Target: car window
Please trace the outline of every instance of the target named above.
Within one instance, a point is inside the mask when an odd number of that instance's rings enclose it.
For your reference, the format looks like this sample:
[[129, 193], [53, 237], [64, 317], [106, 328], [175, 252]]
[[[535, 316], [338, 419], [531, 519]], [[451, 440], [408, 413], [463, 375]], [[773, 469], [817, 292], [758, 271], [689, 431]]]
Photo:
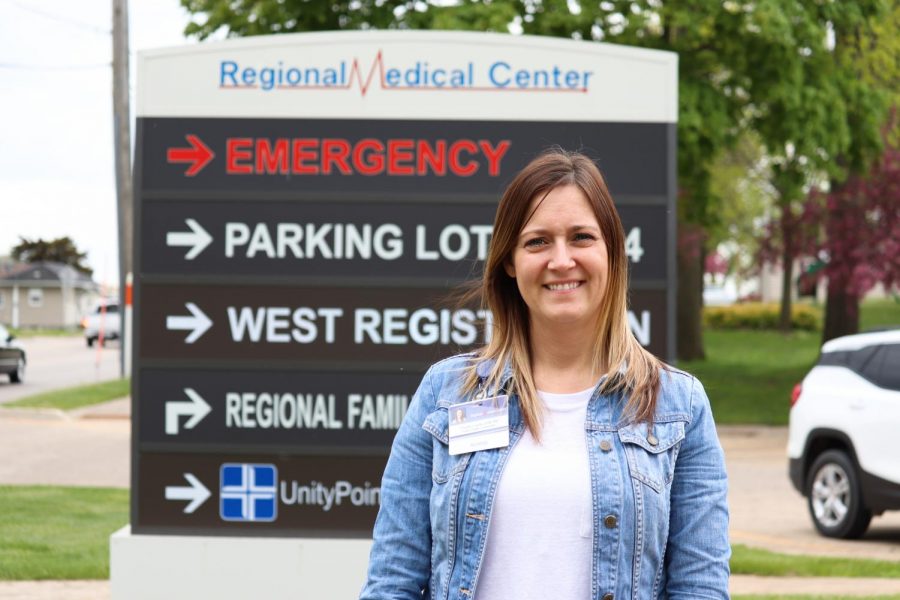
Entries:
[[7, 330], [6, 330], [4, 326], [0, 325], [0, 343], [5, 343], [9, 335]]
[[886, 388], [900, 391], [900, 344], [883, 345], [879, 353], [881, 359], [877, 376], [879, 385]]
[[848, 368], [857, 373], [862, 374], [864, 368], [879, 347], [880, 346], [867, 346], [862, 348], [854, 350], [836, 351], [821, 354], [818, 364], [825, 366], [839, 366]]

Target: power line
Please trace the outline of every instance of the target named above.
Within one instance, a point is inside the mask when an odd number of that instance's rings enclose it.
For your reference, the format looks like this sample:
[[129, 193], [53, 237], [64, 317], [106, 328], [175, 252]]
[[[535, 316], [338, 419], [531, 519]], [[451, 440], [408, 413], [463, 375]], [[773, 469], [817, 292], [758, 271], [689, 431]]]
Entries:
[[111, 62], [79, 65], [45, 65], [35, 64], [13, 63], [4, 63], [0, 62], [0, 69], [27, 70], [61, 71], [80, 70], [86, 70], [104, 68], [110, 68]]
[[9, 3], [22, 10], [53, 20], [100, 35], [111, 35], [111, 30], [95, 26], [87, 23], [53, 14], [15, 0], [5, 0]]

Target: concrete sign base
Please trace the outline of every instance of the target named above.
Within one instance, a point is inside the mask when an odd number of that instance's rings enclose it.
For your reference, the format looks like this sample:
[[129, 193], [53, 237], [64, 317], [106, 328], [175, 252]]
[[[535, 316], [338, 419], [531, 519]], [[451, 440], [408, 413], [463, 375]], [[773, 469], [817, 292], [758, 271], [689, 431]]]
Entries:
[[371, 541], [358, 539], [260, 538], [210, 536], [132, 535], [130, 526], [125, 526], [110, 537], [111, 564], [110, 575], [112, 600], [195, 600], [199, 598], [215, 598], [219, 600], [241, 600], [256, 598], [293, 600], [335, 598], [357, 598], [364, 581]]

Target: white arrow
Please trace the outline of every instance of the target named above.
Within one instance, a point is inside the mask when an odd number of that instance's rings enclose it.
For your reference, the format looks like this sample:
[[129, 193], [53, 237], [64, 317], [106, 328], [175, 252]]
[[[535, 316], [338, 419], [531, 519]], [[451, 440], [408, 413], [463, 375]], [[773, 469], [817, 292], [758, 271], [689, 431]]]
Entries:
[[166, 407], [165, 428], [166, 434], [175, 435], [179, 433], [179, 417], [184, 416], [191, 416], [184, 425], [184, 429], [191, 429], [205, 417], [211, 411], [211, 407], [200, 395], [190, 388], [184, 388], [184, 392], [190, 399], [190, 401], [170, 401], [166, 402]]
[[170, 330], [192, 330], [191, 334], [185, 339], [185, 343], [192, 344], [208, 330], [213, 323], [194, 303], [188, 302], [184, 305], [192, 313], [191, 316], [167, 316], [166, 327]]
[[211, 493], [192, 473], [183, 473], [185, 479], [190, 483], [190, 487], [184, 486], [180, 487], [174, 486], [167, 486], [165, 489], [165, 496], [167, 500], [190, 500], [190, 503], [185, 507], [183, 512], [188, 514], [192, 513], [210, 497]]
[[167, 246], [180, 247], [192, 247], [185, 256], [185, 260], [192, 260], [202, 252], [213, 240], [212, 236], [194, 219], [188, 218], [185, 221], [192, 231], [190, 232], [168, 232], [166, 239]]

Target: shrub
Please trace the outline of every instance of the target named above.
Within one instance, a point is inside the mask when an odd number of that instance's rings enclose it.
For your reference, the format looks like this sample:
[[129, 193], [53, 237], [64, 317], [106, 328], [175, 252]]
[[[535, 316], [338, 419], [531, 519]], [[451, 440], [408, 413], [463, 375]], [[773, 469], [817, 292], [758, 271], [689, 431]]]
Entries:
[[[716, 329], [750, 329], [761, 330], [778, 328], [780, 309], [780, 305], [776, 303], [745, 303], [726, 306], [705, 307], [703, 313], [704, 322], [705, 326]], [[793, 328], [802, 330], [815, 331], [820, 329], [822, 317], [820, 309], [807, 304], [795, 304], [791, 308], [791, 320]]]

